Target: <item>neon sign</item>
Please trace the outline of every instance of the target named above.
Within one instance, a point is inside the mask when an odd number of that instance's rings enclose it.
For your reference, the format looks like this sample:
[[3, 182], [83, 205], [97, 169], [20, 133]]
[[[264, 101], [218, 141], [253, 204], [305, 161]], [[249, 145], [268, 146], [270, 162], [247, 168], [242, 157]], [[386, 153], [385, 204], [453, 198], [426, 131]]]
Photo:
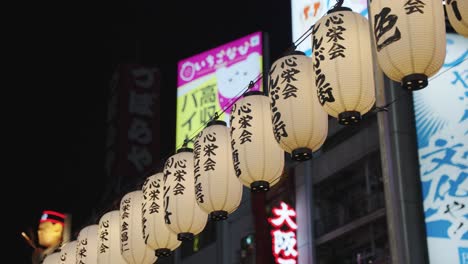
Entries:
[[272, 225], [273, 229], [271, 230], [273, 254], [275, 258], [276, 264], [296, 264], [298, 255], [297, 248], [297, 242], [296, 235], [297, 225], [294, 219], [292, 219], [296, 217], [296, 213], [294, 209], [285, 203], [281, 202], [279, 207], [272, 209], [272, 213], [276, 217], [268, 218], [268, 222]]

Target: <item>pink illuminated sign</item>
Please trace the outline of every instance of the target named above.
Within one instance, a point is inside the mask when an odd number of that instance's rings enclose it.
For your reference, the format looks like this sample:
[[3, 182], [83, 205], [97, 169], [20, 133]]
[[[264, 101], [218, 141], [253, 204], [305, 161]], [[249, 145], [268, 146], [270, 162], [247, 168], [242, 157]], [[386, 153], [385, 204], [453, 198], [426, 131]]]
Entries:
[[275, 256], [275, 260], [277, 264], [296, 264], [298, 255], [297, 248], [297, 242], [296, 235], [297, 225], [295, 221], [296, 213], [294, 209], [287, 204], [281, 201], [280, 207], [272, 208], [273, 217], [267, 219], [273, 228], [271, 232], [272, 239], [272, 243], [273, 255]]

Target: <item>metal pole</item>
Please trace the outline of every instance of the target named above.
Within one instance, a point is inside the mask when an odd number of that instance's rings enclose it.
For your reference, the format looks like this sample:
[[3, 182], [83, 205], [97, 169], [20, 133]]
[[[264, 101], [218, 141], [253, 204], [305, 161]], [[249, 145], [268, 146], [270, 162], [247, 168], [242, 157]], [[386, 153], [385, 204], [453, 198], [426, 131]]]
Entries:
[[387, 221], [392, 263], [428, 264], [428, 257], [426, 235], [422, 197], [416, 134], [412, 93], [401, 89], [399, 84], [385, 78], [383, 84], [377, 85], [377, 105], [384, 105], [389, 102], [396, 101], [389, 107], [388, 112], [379, 112], [378, 117], [380, 149], [387, 215]]

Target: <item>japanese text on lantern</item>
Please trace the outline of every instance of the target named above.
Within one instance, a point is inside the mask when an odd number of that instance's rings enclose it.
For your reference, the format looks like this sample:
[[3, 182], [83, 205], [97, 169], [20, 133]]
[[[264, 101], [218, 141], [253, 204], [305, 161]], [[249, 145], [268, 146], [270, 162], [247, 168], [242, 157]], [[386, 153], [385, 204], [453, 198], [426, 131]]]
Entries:
[[160, 205], [160, 195], [161, 179], [152, 180], [148, 177], [145, 181], [143, 185], [143, 190], [142, 188], [143, 193], [144, 201], [142, 205], [142, 213], [143, 235], [144, 239], [146, 244], [149, 237], [149, 232], [147, 232], [148, 226], [148, 220], [147, 216], [155, 213], [159, 213]]
[[322, 24], [318, 23], [313, 28], [312, 34], [313, 36], [313, 44], [312, 44], [314, 52], [314, 57], [313, 68], [315, 72], [315, 82], [317, 89], [317, 93], [320, 104], [323, 105], [327, 102], [334, 102], [335, 100], [333, 93], [333, 89], [329, 82], [326, 81], [326, 75], [322, 71], [321, 66], [321, 62], [325, 60], [324, 52], [325, 50], [323, 43], [323, 36], [320, 36], [320, 38], [315, 37], [317, 32]]
[[128, 225], [131, 198], [127, 198], [122, 201], [122, 205], [121, 206], [122, 210], [121, 217], [121, 253], [130, 249], [128, 240], [129, 240], [128, 234], [129, 230], [129, 223]]
[[296, 216], [295, 210], [285, 203], [281, 202], [279, 207], [273, 208], [272, 211], [274, 217], [268, 218], [268, 222], [270, 223], [273, 228], [271, 231], [273, 255], [277, 264], [296, 264], [298, 255], [297, 248], [297, 242], [296, 235], [297, 225], [294, 219]]
[[109, 232], [109, 220], [106, 220], [101, 222], [99, 237], [99, 247], [98, 249], [100, 254], [106, 253], [108, 251], [109, 247], [109, 238], [108, 240]]
[[[200, 169], [200, 163], [201, 145], [199, 141], [200, 140], [195, 140], [194, 145], [194, 163], [195, 161], [194, 168], [194, 174], [195, 182], [194, 180], [196, 198], [198, 203], [204, 203], [204, 199], [203, 190], [201, 183], [200, 181], [199, 183], [199, 177], [201, 176]], [[197, 135], [197, 139], [201, 137], [203, 133], [203, 131], [202, 131]]]
[[80, 239], [79, 244], [77, 250], [77, 264], [82, 264], [86, 263], [82, 260], [87, 258], [87, 238], [85, 238], [81, 240]]

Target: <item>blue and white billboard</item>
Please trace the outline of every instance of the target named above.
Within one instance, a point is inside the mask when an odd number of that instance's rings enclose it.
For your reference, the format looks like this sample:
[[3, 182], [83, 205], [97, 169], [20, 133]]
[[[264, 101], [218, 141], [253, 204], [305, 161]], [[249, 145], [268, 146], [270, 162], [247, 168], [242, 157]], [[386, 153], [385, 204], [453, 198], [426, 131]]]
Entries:
[[[338, 2], [335, 0], [291, 0], [292, 36], [292, 41], [294, 42], [298, 40], [304, 33], [322, 17]], [[368, 13], [367, 4], [367, 0], [346, 0], [342, 6], [351, 8], [355, 12], [359, 13], [367, 18]], [[305, 52], [307, 56], [311, 56], [312, 52], [312, 42], [310, 36], [297, 46], [297, 50]]]
[[424, 89], [413, 92], [417, 134], [418, 138], [418, 147], [428, 245], [430, 264], [468, 264], [468, 39], [456, 34], [447, 34], [447, 55], [442, 69], [429, 80], [429, 86]]

